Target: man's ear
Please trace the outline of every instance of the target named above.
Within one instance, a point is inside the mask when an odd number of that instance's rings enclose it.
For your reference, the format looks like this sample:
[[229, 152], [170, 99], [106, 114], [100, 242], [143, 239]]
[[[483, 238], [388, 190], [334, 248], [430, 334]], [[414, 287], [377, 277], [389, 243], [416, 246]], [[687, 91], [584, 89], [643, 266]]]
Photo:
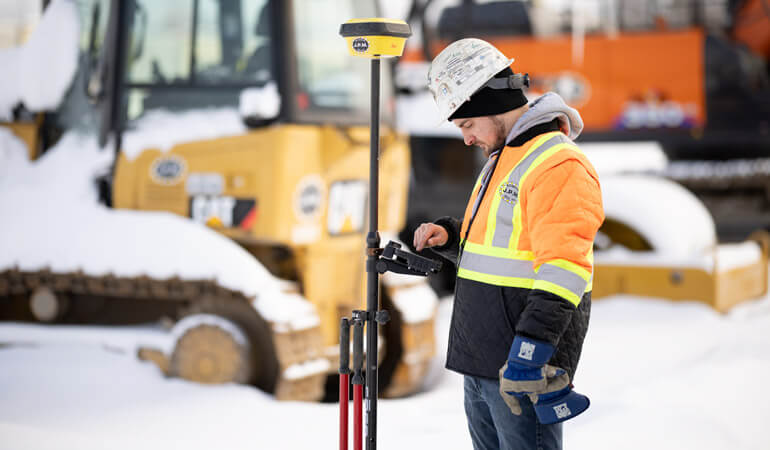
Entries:
[[558, 117], [558, 123], [560, 131], [564, 134], [568, 136], [569, 136], [570, 132], [570, 128], [568, 120], [562, 117]]

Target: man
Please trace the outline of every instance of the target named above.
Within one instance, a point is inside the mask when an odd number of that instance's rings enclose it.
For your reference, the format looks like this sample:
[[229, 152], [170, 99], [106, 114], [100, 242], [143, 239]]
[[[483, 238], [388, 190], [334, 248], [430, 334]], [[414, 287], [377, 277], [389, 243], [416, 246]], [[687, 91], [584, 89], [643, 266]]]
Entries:
[[593, 239], [604, 218], [598, 177], [593, 167], [572, 141], [582, 131], [582, 121], [577, 111], [567, 106], [557, 94], [549, 93], [528, 104], [522, 90], [529, 78], [512, 72], [509, 59], [490, 44], [479, 39], [462, 39], [451, 44], [433, 60], [428, 75], [430, 88], [442, 116], [460, 128], [466, 145], [480, 147], [488, 160], [475, 185], [462, 221], [447, 217], [420, 226], [413, 237], [416, 249], [430, 248], [456, 263], [458, 269], [446, 367], [465, 376], [465, 409], [474, 449], [561, 449], [562, 435], [561, 423], [586, 410], [589, 399], [571, 389], [589, 319], [593, 264]]

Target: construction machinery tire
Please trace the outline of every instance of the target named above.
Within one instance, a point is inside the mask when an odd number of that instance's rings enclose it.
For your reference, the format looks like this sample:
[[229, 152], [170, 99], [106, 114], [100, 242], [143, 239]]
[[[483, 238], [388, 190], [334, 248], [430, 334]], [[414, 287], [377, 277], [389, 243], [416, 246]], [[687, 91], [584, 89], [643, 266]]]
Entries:
[[178, 323], [174, 348], [172, 352], [169, 369], [171, 375], [192, 381], [209, 384], [233, 382], [238, 383], [247, 383], [252, 376], [251, 353], [249, 341], [240, 327], [227, 319], [207, 314], [196, 314], [187, 317]]
[[[264, 320], [248, 301], [236, 297], [222, 298], [207, 296], [193, 302], [182, 311], [180, 324], [188, 317], [199, 315], [211, 315], [225, 320], [212, 326], [213, 321], [201, 320], [199, 325], [178, 336], [177, 345], [171, 357], [171, 373], [184, 368], [200, 365], [197, 369], [191, 369], [193, 373], [208, 373], [220, 376], [227, 374], [231, 379], [205, 382], [240, 382], [253, 384], [265, 392], [274, 393], [279, 374], [279, 365], [274, 344], [268, 323]], [[215, 358], [209, 355], [214, 351], [209, 349], [215, 342], [222, 354]], [[245, 338], [245, 344], [240, 338], [235, 330], [240, 331]], [[208, 366], [215, 363], [219, 365], [217, 369], [209, 369]], [[234, 327], [219, 326], [230, 322]]]

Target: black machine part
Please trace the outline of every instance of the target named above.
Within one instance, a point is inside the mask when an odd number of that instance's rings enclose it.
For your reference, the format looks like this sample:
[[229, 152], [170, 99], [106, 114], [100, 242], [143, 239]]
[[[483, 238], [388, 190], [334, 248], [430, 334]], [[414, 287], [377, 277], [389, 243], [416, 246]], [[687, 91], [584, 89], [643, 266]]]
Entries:
[[405, 274], [421, 276], [426, 276], [430, 273], [436, 274], [441, 270], [442, 262], [411, 253], [401, 249], [401, 244], [390, 240], [387, 245], [382, 249], [382, 253], [376, 263], [376, 270], [380, 273], [384, 273], [388, 271]]
[[516, 73], [505, 78], [492, 78], [483, 86], [493, 89], [521, 89], [530, 85], [530, 81], [529, 74]]

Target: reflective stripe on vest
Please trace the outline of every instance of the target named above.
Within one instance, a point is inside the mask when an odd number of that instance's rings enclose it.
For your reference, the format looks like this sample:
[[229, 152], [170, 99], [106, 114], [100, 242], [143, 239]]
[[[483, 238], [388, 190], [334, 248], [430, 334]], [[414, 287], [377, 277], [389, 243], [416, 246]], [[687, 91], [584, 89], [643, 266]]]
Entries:
[[[484, 243], [464, 242], [458, 269], [458, 277], [474, 280], [495, 285], [544, 290], [560, 296], [576, 306], [580, 303], [583, 293], [590, 291], [592, 287], [592, 273], [577, 264], [564, 260], [553, 260], [542, 264], [536, 272], [533, 267], [534, 255], [531, 251], [523, 251], [518, 248], [522, 226], [521, 211], [518, 192], [507, 192], [508, 196], [503, 196], [503, 189], [519, 190], [529, 174], [538, 166], [557, 152], [568, 147], [579, 152], [567, 137], [557, 131], [541, 136], [530, 148], [527, 154], [511, 169], [499, 189], [486, 191], [495, 197], [489, 209]], [[587, 258], [593, 265], [593, 254], [590, 250]], [[478, 207], [481, 199], [475, 198], [474, 209]]]

